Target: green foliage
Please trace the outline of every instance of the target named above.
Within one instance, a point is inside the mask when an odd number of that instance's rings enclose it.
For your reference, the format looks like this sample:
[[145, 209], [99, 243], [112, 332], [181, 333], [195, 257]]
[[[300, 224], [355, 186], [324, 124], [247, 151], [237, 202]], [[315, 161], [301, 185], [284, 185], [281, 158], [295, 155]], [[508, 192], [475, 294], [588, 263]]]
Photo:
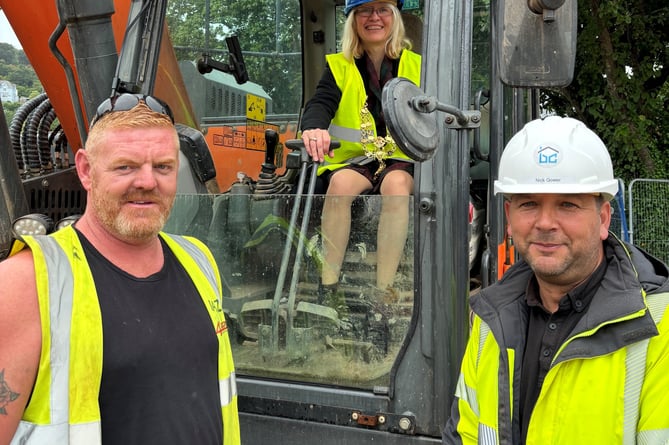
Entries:
[[[290, 231], [290, 224], [285, 218], [276, 215], [270, 214], [263, 221], [243, 247], [248, 248], [257, 247], [267, 240], [270, 235], [277, 231], [287, 238]], [[292, 238], [293, 246], [297, 249], [298, 243], [302, 242], [304, 246], [306, 255], [313, 259], [315, 266], [320, 270], [325, 260], [319, 245], [319, 238], [322, 234], [318, 234], [309, 238], [299, 230], [295, 230]]]
[[491, 61], [490, 60], [490, 0], [474, 0], [474, 14], [472, 34], [472, 53], [471, 82], [472, 94], [475, 94], [478, 90], [489, 87], [490, 83], [489, 77]]
[[217, 60], [228, 61], [219, 51], [227, 51], [224, 38], [235, 34], [239, 38], [250, 80], [261, 85], [273, 100], [273, 112], [277, 114], [286, 113], [297, 113], [301, 103], [301, 52], [299, 9], [298, 0], [237, 0], [233, 1], [209, 0], [209, 24], [206, 23], [206, 0], [183, 0], [170, 2], [168, 8], [168, 26], [173, 44], [177, 49], [178, 60], [197, 60], [204, 51], [211, 51]]
[[8, 102], [2, 104], [6, 120], [8, 125], [10, 124], [17, 110], [21, 104], [18, 102]]
[[18, 64], [17, 51], [11, 44], [5, 43], [0, 43], [0, 65], [14, 65]]
[[669, 161], [663, 152], [669, 143], [669, 7], [664, 0], [583, 0], [578, 2], [579, 21], [575, 75], [571, 86], [557, 90], [544, 92], [544, 100], [548, 108], [560, 114], [579, 118], [600, 135], [611, 153], [616, 174], [627, 182], [635, 177], [660, 178], [669, 177]]
[[[23, 50], [17, 49], [7, 43], [0, 43], [0, 80], [6, 80], [17, 85], [17, 90], [19, 97], [31, 98], [41, 93], [43, 89], [34, 70], [28, 61]], [[19, 103], [3, 103], [5, 117], [9, 123], [13, 117], [16, 110], [20, 105]]]
[[17, 87], [23, 87], [31, 90], [35, 89], [40, 92], [42, 88], [35, 73], [27, 59], [23, 50], [17, 49], [11, 45], [6, 43], [0, 43], [0, 79], [7, 80], [17, 85]]

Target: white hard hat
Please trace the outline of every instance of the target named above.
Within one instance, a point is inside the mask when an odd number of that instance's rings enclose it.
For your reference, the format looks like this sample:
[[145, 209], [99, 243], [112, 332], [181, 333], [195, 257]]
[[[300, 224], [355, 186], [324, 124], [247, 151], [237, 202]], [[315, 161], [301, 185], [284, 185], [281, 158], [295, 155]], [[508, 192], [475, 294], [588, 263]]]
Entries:
[[500, 161], [498, 179], [494, 183], [494, 192], [506, 194], [528, 194], [543, 193], [566, 194], [601, 193], [608, 201], [618, 192], [618, 182], [613, 176], [613, 170], [609, 153], [601, 139], [581, 122], [575, 119], [556, 116], [550, 116], [543, 119], [537, 119], [526, 124], [523, 129], [511, 138], [502, 154]]

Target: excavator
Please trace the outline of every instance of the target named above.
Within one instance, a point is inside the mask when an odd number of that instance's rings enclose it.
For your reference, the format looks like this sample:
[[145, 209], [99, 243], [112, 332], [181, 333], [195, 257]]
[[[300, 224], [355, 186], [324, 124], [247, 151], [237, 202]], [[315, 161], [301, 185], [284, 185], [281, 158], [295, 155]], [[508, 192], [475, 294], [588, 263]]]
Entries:
[[315, 170], [301, 143], [298, 130], [302, 107], [313, 94], [325, 66], [325, 55], [340, 49], [344, 0], [38, 0], [27, 2], [0, 0], [0, 5], [45, 91], [24, 103], [9, 123], [0, 118], [0, 261], [9, 255], [13, 239], [24, 233], [48, 233], [76, 220], [86, 202], [73, 165], [73, 154], [85, 145], [88, 125], [100, 102], [118, 92], [149, 94], [166, 100], [173, 112], [180, 137], [179, 191], [165, 231], [196, 236], [209, 245], [220, 267], [224, 289], [224, 302], [237, 373], [242, 443], [409, 444], [439, 443], [449, 410], [469, 329], [468, 296], [498, 279], [514, 259], [512, 240], [506, 239], [501, 201], [490, 189], [504, 144], [528, 120], [539, 116], [539, 89], [567, 85], [573, 74], [576, 39], [576, 0], [404, 0], [402, 14], [414, 50], [422, 54], [421, 87], [398, 77], [383, 90], [383, 107], [390, 134], [415, 163], [415, 189], [410, 201], [409, 234], [395, 282], [399, 296], [383, 328], [370, 337], [369, 297], [376, 264], [376, 221], [381, 197], [365, 194], [354, 201], [352, 231], [340, 281], [347, 308], [345, 314], [319, 302], [316, 294], [322, 258], [320, 220], [323, 197], [316, 188]]

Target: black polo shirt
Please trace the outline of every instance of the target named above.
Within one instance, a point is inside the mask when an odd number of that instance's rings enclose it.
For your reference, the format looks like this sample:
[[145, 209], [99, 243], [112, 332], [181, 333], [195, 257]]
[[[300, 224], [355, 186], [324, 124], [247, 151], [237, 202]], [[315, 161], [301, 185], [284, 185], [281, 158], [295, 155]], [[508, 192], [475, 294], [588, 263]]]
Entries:
[[539, 295], [538, 283], [534, 275], [528, 284], [526, 291], [526, 302], [529, 308], [527, 335], [522, 365], [520, 387], [520, 414], [522, 444], [525, 443], [530, 419], [534, 406], [540, 393], [543, 382], [557, 351], [586, 312], [589, 305], [605, 274], [607, 263], [606, 258], [588, 279], [565, 295], [560, 301], [557, 311], [552, 314], [545, 309]]

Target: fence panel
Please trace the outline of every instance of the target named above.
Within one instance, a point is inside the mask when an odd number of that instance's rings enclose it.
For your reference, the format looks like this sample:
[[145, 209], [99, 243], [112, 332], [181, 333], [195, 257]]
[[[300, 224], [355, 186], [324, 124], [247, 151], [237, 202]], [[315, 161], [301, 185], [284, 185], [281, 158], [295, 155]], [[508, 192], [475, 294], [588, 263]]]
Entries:
[[629, 185], [629, 212], [630, 218], [629, 223], [630, 241], [666, 262], [669, 263], [669, 180], [649, 179], [634, 179]]
[[618, 180], [619, 184], [619, 189], [611, 203], [612, 212], [609, 230], [617, 235], [621, 239], [627, 242], [630, 242], [629, 232], [626, 214], [625, 195], [625, 186], [623, 180], [619, 178]]

